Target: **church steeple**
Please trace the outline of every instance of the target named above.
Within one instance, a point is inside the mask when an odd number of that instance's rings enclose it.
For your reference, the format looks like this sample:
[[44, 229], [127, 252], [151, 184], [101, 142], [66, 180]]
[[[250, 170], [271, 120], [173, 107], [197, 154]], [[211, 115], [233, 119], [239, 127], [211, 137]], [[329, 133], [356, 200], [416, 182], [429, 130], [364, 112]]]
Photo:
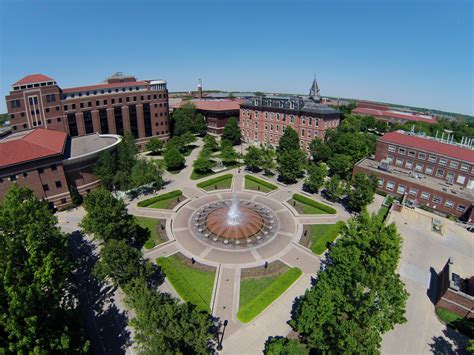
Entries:
[[320, 95], [320, 91], [317, 83], [316, 76], [315, 74], [310, 90], [309, 96], [316, 102], [320, 102], [321, 100]]

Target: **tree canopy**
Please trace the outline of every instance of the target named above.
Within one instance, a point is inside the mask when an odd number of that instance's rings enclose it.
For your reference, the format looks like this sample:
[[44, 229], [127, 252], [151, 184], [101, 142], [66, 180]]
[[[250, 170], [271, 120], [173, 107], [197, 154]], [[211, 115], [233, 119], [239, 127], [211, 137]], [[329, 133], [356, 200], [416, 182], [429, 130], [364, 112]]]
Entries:
[[73, 266], [68, 254], [68, 239], [56, 226], [57, 221], [46, 202], [38, 200], [29, 188], [21, 188], [13, 183], [0, 205], [0, 353], [88, 353], [88, 343], [82, 334], [76, 303], [71, 290], [70, 277]]
[[221, 139], [223, 140], [227, 140], [233, 144], [231, 145], [236, 145], [240, 144], [241, 140], [241, 133], [239, 125], [237, 119], [234, 117], [230, 117], [224, 127]]
[[286, 183], [294, 183], [299, 178], [303, 175], [306, 162], [306, 156], [304, 152], [300, 149], [294, 150], [284, 150], [279, 153], [277, 157], [278, 165], [277, 170], [279, 174], [279, 178]]
[[260, 170], [262, 163], [262, 154], [261, 150], [256, 147], [251, 145], [247, 148], [247, 152], [244, 156], [244, 162], [247, 168], [251, 171], [256, 172]]
[[374, 200], [374, 196], [377, 186], [377, 179], [375, 175], [372, 175], [368, 177], [362, 173], [357, 173], [352, 180], [352, 188], [348, 189], [348, 204], [349, 208], [355, 211], [359, 212], [363, 209]]
[[167, 148], [164, 153], [164, 161], [168, 170], [173, 171], [179, 170], [180, 169], [184, 167], [185, 163], [185, 159], [184, 157], [177, 148], [173, 147], [169, 148]]
[[294, 129], [290, 127], [286, 127], [285, 131], [281, 137], [277, 150], [277, 154], [279, 154], [286, 151], [286, 152], [290, 151], [299, 150], [300, 148], [300, 140], [298, 134]]
[[308, 192], [315, 193], [323, 186], [325, 177], [327, 176], [327, 169], [325, 165], [321, 163], [317, 164], [312, 164], [308, 166], [307, 173], [308, 171], [307, 177], [304, 182], [304, 187]]
[[154, 137], [152, 137], [146, 144], [145, 149], [152, 152], [152, 154], [158, 155], [159, 154], [160, 154], [164, 146], [164, 142], [160, 138]]

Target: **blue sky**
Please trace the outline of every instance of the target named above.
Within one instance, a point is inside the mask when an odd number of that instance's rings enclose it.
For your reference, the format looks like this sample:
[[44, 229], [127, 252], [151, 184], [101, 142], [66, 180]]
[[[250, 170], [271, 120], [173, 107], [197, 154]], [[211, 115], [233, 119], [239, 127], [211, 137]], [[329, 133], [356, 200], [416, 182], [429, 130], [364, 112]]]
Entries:
[[302, 1], [298, 0], [206, 1], [104, 1], [0, 0], [0, 57], [1, 93], [0, 113], [5, 111], [4, 97], [14, 82], [27, 74], [41, 73], [54, 77], [62, 87], [94, 84], [117, 71], [133, 74], [142, 79], [164, 78], [169, 82], [169, 90], [194, 90], [198, 78], [202, 78], [205, 89], [241, 90], [307, 93], [313, 74], [317, 73], [322, 95], [369, 99], [474, 114], [473, 81], [473, 6], [471, 0], [362, 0]]

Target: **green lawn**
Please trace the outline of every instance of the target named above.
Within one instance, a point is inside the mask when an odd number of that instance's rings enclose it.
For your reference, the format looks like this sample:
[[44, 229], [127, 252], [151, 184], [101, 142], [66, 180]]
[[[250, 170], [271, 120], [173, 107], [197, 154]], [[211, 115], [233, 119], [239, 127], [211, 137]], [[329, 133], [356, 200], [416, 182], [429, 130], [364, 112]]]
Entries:
[[311, 225], [310, 234], [311, 232], [311, 248], [312, 252], [318, 255], [322, 254], [326, 251], [328, 243], [332, 243], [336, 239], [339, 234], [340, 228], [346, 224], [340, 221], [335, 224], [325, 224]]
[[245, 189], [258, 191], [265, 192], [269, 192], [277, 189], [278, 187], [266, 181], [257, 178], [250, 175], [245, 175]]
[[386, 216], [389, 210], [389, 207], [385, 206], [382, 206], [379, 210], [377, 214], [378, 217], [384, 219], [385, 219]]
[[[216, 174], [221, 173], [225, 171], [233, 169], [239, 166], [239, 164], [239, 163], [235, 162], [237, 163], [224, 167], [226, 168], [217, 172], [212, 171], [202, 174], [197, 172], [193, 170], [192, 174], [191, 175], [191, 180], [198, 180], [202, 178], [210, 176]], [[242, 164], [240, 164], [240, 165], [244, 165]]]
[[454, 313], [439, 307], [436, 307], [435, 310], [436, 314], [440, 320], [448, 326], [471, 338], [474, 338], [474, 320], [464, 318]]
[[162, 269], [169, 281], [184, 301], [192, 303], [202, 310], [210, 311], [210, 304], [214, 282], [215, 274], [215, 269], [213, 272], [200, 270], [187, 265], [176, 256], [171, 256], [166, 258], [162, 257], [157, 259], [157, 263]]
[[201, 182], [197, 184], [197, 187], [201, 188], [207, 191], [215, 190], [220, 189], [227, 189], [231, 188], [233, 175], [231, 174], [226, 174], [221, 176], [207, 180]]
[[289, 203], [294, 207], [295, 207], [298, 212], [304, 214], [336, 214], [337, 211], [332, 207], [320, 202], [299, 194], [293, 194], [292, 199], [289, 200]]
[[161, 223], [164, 223], [164, 220], [136, 216], [137, 222], [142, 228], [146, 228], [150, 231], [150, 235], [149, 239], [145, 242], [144, 246], [146, 249], [150, 249], [157, 245], [164, 243], [167, 239], [165, 235], [163, 235], [164, 231], [161, 231], [160, 226]]
[[144, 207], [160, 209], [173, 209], [175, 206], [186, 198], [183, 194], [181, 190], [175, 190], [167, 193], [150, 198], [139, 202], [137, 207]]
[[278, 276], [263, 277], [252, 279], [242, 280], [240, 286], [240, 301], [239, 310], [236, 317], [243, 323], [247, 323], [251, 321], [263, 311], [284, 292], [301, 276], [302, 272], [299, 268], [292, 268]]

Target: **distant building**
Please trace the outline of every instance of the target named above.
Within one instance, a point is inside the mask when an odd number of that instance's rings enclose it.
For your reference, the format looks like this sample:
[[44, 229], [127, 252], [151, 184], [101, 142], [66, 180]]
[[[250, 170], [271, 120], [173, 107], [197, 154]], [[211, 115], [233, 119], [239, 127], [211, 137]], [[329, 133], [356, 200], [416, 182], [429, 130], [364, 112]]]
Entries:
[[387, 105], [368, 101], [357, 101], [357, 107], [351, 111], [352, 114], [364, 116], [369, 115], [386, 122], [390, 124], [403, 124], [407, 122], [422, 122], [432, 124], [436, 124], [437, 120], [435, 116], [430, 114], [393, 108]]
[[375, 159], [366, 158], [356, 164], [352, 173], [362, 172], [367, 175], [374, 174], [378, 176], [378, 188], [387, 193], [403, 197], [414, 205], [420, 206], [462, 219], [469, 223], [474, 223], [474, 150], [470, 140], [463, 140], [464, 145], [452, 143], [452, 139], [448, 137], [446, 141], [402, 131], [396, 131], [385, 134], [378, 140], [376, 148]]
[[287, 127], [291, 127], [296, 130], [300, 138], [300, 144], [302, 149], [307, 150], [311, 141], [315, 138], [324, 139], [326, 130], [331, 128], [335, 128], [340, 124], [341, 114], [338, 110], [321, 103], [318, 85], [315, 78], [308, 97], [292, 96], [274, 96], [268, 95], [260, 96], [256, 96], [245, 101], [240, 107], [240, 124], [243, 140], [248, 143], [266, 144], [277, 146], [282, 135]]
[[154, 136], [166, 139], [170, 137], [169, 126], [168, 97], [166, 81], [162, 80], [137, 81], [135, 77], [117, 73], [100, 84], [62, 89], [53, 78], [40, 74], [29, 75], [18, 81], [12, 85], [12, 90], [6, 97], [7, 107], [12, 129], [15, 132], [37, 128], [67, 132], [71, 137], [82, 136], [95, 133], [122, 135], [126, 132], [130, 132], [135, 136], [138, 145], [143, 146], [149, 138]]
[[451, 257], [449, 258], [442, 271], [438, 275], [438, 288], [435, 302], [436, 306], [445, 309], [458, 315], [463, 318], [474, 319], [474, 276], [464, 279], [458, 274], [454, 272], [454, 263]]
[[71, 205], [70, 185], [75, 186], [81, 194], [85, 193], [99, 186], [100, 182], [92, 173], [92, 168], [102, 151], [114, 149], [121, 139], [119, 135], [99, 135], [98, 133], [70, 138], [66, 132], [49, 129], [38, 128], [31, 130], [23, 130], [0, 138], [0, 201], [12, 184], [16, 183], [20, 186], [28, 186], [38, 198], [47, 200], [57, 208], [63, 208]]

